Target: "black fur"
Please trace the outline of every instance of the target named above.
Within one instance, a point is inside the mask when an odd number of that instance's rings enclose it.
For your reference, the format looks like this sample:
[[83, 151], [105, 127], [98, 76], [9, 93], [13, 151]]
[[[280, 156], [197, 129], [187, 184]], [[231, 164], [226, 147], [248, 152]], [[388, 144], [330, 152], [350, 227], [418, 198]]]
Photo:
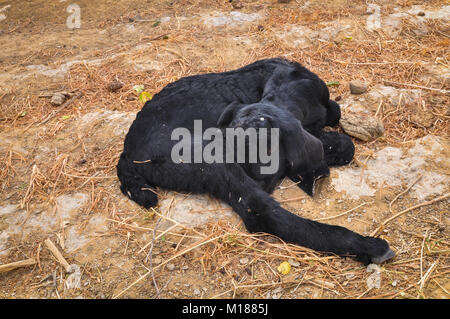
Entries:
[[[325, 125], [337, 125], [340, 117], [340, 109], [337, 103], [330, 100], [327, 86], [316, 75], [297, 63], [279, 59], [268, 59], [259, 61], [234, 71], [186, 77], [168, 85], [145, 104], [133, 123], [125, 139], [124, 148], [117, 167], [122, 192], [141, 205], [148, 208], [157, 204], [157, 196], [149, 188], [158, 187], [179, 191], [198, 193], [208, 193], [228, 203], [241, 216], [249, 232], [264, 232], [276, 235], [286, 241], [324, 252], [353, 256], [364, 263], [383, 261], [393, 256], [386, 241], [381, 239], [362, 236], [343, 227], [324, 224], [299, 217], [283, 209], [269, 194], [284, 175], [300, 182], [299, 186], [312, 195], [315, 179], [329, 174], [328, 166], [343, 165], [351, 161], [355, 149], [350, 138], [342, 134], [321, 131]], [[194, 120], [202, 119], [203, 130], [212, 127], [255, 127], [259, 126], [280, 128], [280, 152], [281, 167], [275, 174], [262, 176], [257, 172], [258, 164], [218, 163], [174, 163], [171, 159], [171, 150], [176, 141], [171, 140], [172, 129], [183, 127], [193, 132]], [[268, 121], [257, 124], [257, 119], [262, 117]]]

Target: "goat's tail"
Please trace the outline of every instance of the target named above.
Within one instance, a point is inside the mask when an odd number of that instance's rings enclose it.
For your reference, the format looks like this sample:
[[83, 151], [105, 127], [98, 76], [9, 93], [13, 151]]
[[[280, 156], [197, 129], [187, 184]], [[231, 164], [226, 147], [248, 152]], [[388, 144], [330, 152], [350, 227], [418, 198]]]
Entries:
[[137, 171], [134, 163], [132, 163], [125, 153], [122, 153], [119, 160], [117, 167], [117, 174], [121, 184], [120, 188], [123, 194], [127, 196], [134, 201], [143, 206], [147, 208], [157, 205], [157, 196], [152, 189], [148, 184], [145, 178]]

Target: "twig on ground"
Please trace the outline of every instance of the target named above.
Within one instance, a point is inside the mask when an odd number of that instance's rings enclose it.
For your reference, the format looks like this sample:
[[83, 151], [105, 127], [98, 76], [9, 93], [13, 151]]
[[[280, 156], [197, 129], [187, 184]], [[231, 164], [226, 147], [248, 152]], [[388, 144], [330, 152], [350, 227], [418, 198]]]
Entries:
[[[207, 237], [195, 243], [189, 247], [185, 249], [179, 253], [161, 263], [153, 268], [153, 270], [154, 270], [161, 267], [174, 259], [175, 259], [191, 251], [196, 248], [200, 247], [206, 244], [214, 241], [224, 236], [222, 235], [211, 237], [216, 234], [212, 234]], [[130, 285], [119, 293], [117, 295], [113, 296], [113, 300], [118, 298], [131, 288], [144, 279], [149, 275], [150, 275], [150, 271], [141, 276], [140, 276], [140, 277]], [[210, 239], [207, 238], [209, 237]]]
[[347, 211], [337, 215], [326, 217], [322, 218], [314, 219], [316, 221], [320, 221], [334, 219], [345, 215], [352, 212], [361, 207], [367, 204], [367, 202], [363, 202], [363, 203]]
[[422, 86], [418, 85], [410, 84], [406, 83], [394, 82], [395, 81], [382, 80], [385, 82], [391, 84], [405, 86], [416, 88], [438, 92], [444, 94], [446, 94], [450, 93], [450, 91], [448, 90], [435, 88]]
[[404, 210], [389, 218], [382, 222], [380, 226], [374, 231], [372, 232], [370, 236], [374, 236], [388, 223], [402, 215], [403, 215], [415, 209], [429, 205], [430, 205], [448, 198], [449, 196], [450, 198], [450, 193], [448, 193], [444, 195], [429, 201], [416, 205], [413, 206]]
[[420, 285], [419, 290], [422, 291], [425, 284], [433, 270], [435, 269], [437, 264], [439, 260], [436, 260], [429, 268], [427, 271], [424, 275], [419, 282]]
[[67, 273], [71, 271], [71, 268], [69, 264], [66, 260], [62, 255], [58, 249], [54, 244], [48, 237], [44, 242], [47, 247], [52, 253], [60, 264], [63, 266]]
[[61, 106], [56, 110], [52, 112], [46, 117], [42, 120], [41, 121], [38, 125], [40, 125], [44, 124], [50, 120], [73, 103], [75, 100], [83, 95], [83, 93], [79, 92], [78, 92], [73, 96]]
[[155, 240], [155, 234], [161, 220], [161, 218], [159, 218], [156, 222], [155, 226], [153, 230], [152, 235], [151, 245], [149, 251], [147, 255], [147, 259], [149, 260], [149, 271], [152, 278], [152, 281], [154, 285], [156, 291], [156, 295], [159, 296], [160, 295], [160, 291], [157, 284], [156, 280], [154, 276], [153, 267], [153, 260], [152, 253], [154, 245]]
[[32, 258], [31, 258], [24, 260], [10, 263], [6, 264], [0, 265], [0, 273], [2, 273], [10, 271], [18, 268], [30, 266], [36, 264], [36, 260]]
[[392, 211], [392, 206], [395, 201], [400, 197], [408, 192], [422, 177], [422, 175], [420, 175], [414, 182], [410, 184], [410, 185], [407, 189], [400, 193], [391, 201], [389, 205], [389, 209], [392, 214], [394, 214], [393, 209]]

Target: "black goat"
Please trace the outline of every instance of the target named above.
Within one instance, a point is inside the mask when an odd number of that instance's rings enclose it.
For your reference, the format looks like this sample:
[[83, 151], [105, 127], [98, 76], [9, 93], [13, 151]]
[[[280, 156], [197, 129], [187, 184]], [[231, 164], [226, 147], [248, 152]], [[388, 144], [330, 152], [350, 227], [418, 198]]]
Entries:
[[[124, 148], [117, 167], [122, 192], [137, 203], [147, 208], [157, 204], [157, 195], [148, 189], [155, 187], [195, 193], [208, 193], [228, 203], [242, 218], [248, 231], [274, 234], [284, 240], [319, 251], [352, 256], [365, 263], [380, 263], [394, 256], [385, 240], [362, 236], [345, 228], [316, 222], [302, 218], [283, 209], [269, 194], [284, 176], [288, 176], [309, 194], [313, 193], [315, 179], [329, 174], [328, 166], [345, 164], [350, 162], [354, 154], [354, 146], [350, 138], [343, 134], [322, 131], [323, 127], [336, 125], [340, 117], [340, 106], [329, 98], [328, 88], [319, 77], [297, 63], [279, 59], [268, 59], [259, 61], [234, 71], [186, 77], [170, 84], [148, 101], [137, 115], [125, 139]], [[171, 153], [176, 141], [170, 139], [175, 128], [184, 128], [194, 134], [194, 120], [202, 120], [203, 129], [218, 127], [255, 127], [278, 128], [280, 133], [280, 167], [274, 174], [264, 175], [259, 173], [260, 164], [173, 162]]]

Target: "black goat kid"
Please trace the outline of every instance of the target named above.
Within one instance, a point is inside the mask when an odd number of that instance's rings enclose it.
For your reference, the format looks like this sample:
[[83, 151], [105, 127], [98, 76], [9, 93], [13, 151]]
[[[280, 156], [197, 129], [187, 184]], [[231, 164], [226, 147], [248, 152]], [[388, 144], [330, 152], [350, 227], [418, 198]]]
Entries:
[[[316, 75], [297, 63], [279, 59], [268, 59], [259, 61], [234, 71], [186, 77], [170, 84], [148, 101], [137, 115], [125, 139], [124, 148], [117, 167], [122, 192], [137, 203], [147, 208], [157, 204], [157, 195], [148, 188], [155, 187], [194, 193], [208, 193], [228, 203], [242, 218], [248, 231], [270, 233], [286, 241], [319, 251], [352, 256], [365, 263], [380, 263], [394, 256], [385, 240], [362, 236], [345, 228], [316, 222], [302, 218], [285, 210], [269, 195], [281, 179], [286, 176], [299, 183], [300, 188], [312, 196], [316, 179], [329, 174], [328, 166], [343, 165], [350, 162], [354, 154], [354, 146], [350, 138], [343, 134], [321, 131], [325, 126], [336, 126], [340, 117], [340, 106], [329, 98], [328, 87]], [[261, 163], [248, 164], [232, 163], [174, 161], [171, 153], [177, 141], [171, 139], [174, 129], [183, 128], [194, 134], [194, 120], [201, 120], [203, 129], [213, 128], [254, 127], [279, 128], [279, 150], [280, 166], [274, 174], [260, 174]]]

